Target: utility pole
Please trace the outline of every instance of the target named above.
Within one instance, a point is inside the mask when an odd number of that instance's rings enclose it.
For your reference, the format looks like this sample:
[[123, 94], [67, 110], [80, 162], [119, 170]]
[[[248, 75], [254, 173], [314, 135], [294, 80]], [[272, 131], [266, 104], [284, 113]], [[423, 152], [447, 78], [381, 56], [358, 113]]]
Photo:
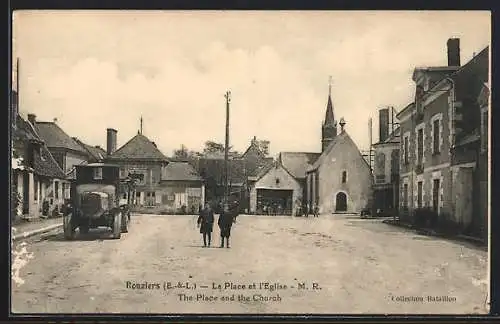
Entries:
[[226, 100], [226, 113], [225, 136], [225, 152], [224, 167], [225, 171], [224, 184], [224, 203], [228, 203], [229, 191], [229, 174], [228, 170], [229, 144], [229, 109], [231, 98], [231, 92], [227, 90], [224, 96]]

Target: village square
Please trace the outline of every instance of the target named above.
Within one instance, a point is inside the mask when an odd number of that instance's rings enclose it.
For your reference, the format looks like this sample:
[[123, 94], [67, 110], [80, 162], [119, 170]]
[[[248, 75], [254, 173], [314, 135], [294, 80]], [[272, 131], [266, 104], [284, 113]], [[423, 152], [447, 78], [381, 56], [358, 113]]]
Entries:
[[[24, 92], [22, 56], [12, 58], [15, 77], [11, 98], [12, 162], [11, 178], [12, 270], [12, 313], [309, 313], [482, 314], [488, 312], [488, 301], [489, 117], [489, 46], [474, 48], [464, 54], [459, 37], [446, 36], [439, 47], [426, 49], [438, 53], [447, 64], [429, 65], [425, 60], [409, 63], [408, 82], [412, 84], [408, 102], [398, 106], [373, 104], [369, 114], [349, 115], [350, 108], [337, 103], [336, 83], [342, 83], [341, 76], [322, 74], [324, 90], [312, 118], [322, 121], [311, 134], [316, 144], [295, 150], [273, 150], [274, 135], [291, 139], [302, 130], [286, 126], [284, 118], [275, 123], [274, 133], [261, 133], [259, 126], [252, 128], [244, 146], [238, 136], [243, 120], [234, 114], [241, 92], [222, 88], [219, 97], [222, 120], [218, 138], [207, 134], [202, 129], [190, 135], [204, 146], [192, 148], [179, 136], [157, 136], [155, 117], [147, 116], [137, 109], [134, 134], [120, 130], [109, 117], [104, 128], [95, 128], [91, 115], [81, 111], [78, 117], [82, 127], [91, 129], [95, 143], [77, 129], [64, 126], [66, 117], [45, 119], [35, 105], [23, 105]], [[232, 214], [231, 245], [219, 242], [224, 229], [219, 220], [230, 210]], [[203, 224], [206, 215], [212, 216], [207, 245]], [[96, 215], [93, 220], [82, 220], [87, 209]], [[179, 111], [189, 120], [189, 107]], [[364, 139], [355, 134], [362, 127]], [[176, 148], [165, 152], [163, 144]]]

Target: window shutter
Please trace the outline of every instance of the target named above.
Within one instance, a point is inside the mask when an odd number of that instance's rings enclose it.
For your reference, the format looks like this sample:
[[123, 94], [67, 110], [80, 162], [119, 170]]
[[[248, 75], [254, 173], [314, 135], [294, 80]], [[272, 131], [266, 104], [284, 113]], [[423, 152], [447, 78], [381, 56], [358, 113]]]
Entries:
[[443, 150], [443, 121], [442, 116], [439, 120], [439, 151], [442, 152]]

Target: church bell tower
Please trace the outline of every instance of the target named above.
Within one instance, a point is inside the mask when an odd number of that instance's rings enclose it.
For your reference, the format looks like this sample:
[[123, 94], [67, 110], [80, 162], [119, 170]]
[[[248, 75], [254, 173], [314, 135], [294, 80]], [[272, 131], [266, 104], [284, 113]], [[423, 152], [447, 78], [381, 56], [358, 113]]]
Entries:
[[322, 153], [327, 148], [329, 144], [333, 141], [337, 134], [337, 123], [334, 118], [333, 107], [331, 96], [331, 91], [332, 79], [330, 76], [329, 83], [329, 91], [327, 104], [325, 118], [322, 127]]

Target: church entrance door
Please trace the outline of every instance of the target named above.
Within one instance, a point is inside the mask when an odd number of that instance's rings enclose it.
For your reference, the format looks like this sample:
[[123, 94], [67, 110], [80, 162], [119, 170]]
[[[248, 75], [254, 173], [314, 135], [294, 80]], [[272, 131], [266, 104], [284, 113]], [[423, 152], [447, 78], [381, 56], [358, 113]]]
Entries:
[[336, 205], [335, 211], [338, 212], [343, 212], [347, 211], [347, 197], [345, 193], [341, 192], [338, 192], [336, 196], [336, 202], [335, 207]]

